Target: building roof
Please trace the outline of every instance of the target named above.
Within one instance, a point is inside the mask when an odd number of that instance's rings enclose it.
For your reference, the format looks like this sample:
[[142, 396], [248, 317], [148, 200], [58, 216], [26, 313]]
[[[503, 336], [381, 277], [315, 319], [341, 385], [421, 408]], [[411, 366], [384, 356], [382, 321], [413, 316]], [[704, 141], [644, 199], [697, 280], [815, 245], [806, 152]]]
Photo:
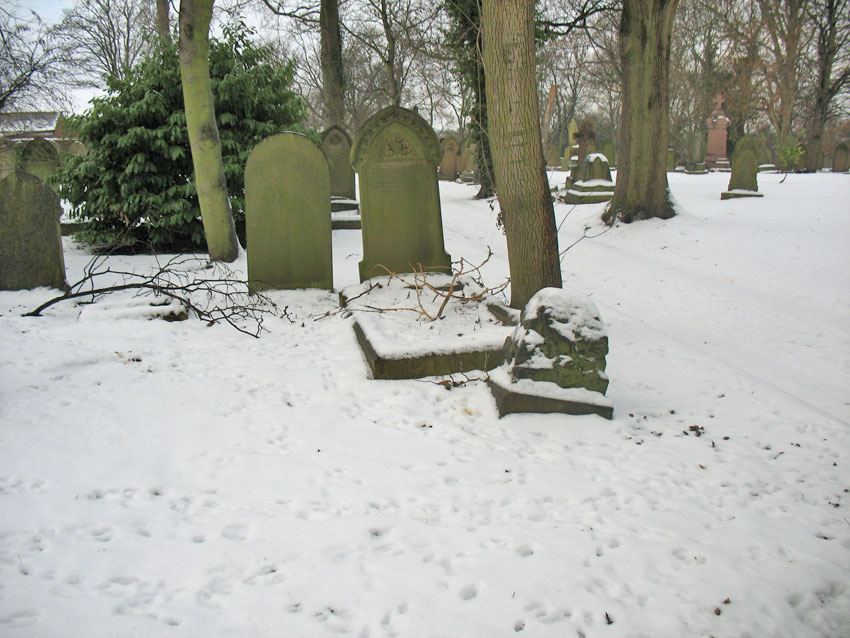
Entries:
[[56, 129], [62, 114], [58, 112], [9, 112], [0, 114], [0, 135], [19, 136], [40, 136], [53, 133]]

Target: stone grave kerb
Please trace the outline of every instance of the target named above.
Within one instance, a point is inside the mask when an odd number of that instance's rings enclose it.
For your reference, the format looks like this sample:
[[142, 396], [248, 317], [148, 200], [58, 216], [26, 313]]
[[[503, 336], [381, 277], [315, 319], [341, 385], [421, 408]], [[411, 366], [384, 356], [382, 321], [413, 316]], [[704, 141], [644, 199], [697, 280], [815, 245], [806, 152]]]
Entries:
[[360, 281], [391, 272], [412, 272], [421, 268], [425, 270], [451, 271], [451, 256], [445, 251], [437, 173], [442, 154], [439, 140], [430, 125], [416, 113], [398, 106], [390, 106], [372, 116], [364, 125], [354, 142], [351, 153], [351, 164], [360, 177], [360, 194], [364, 259], [359, 263]]
[[355, 200], [355, 186], [354, 171], [350, 164], [350, 152], [352, 145], [352, 139], [346, 131], [337, 125], [332, 125], [322, 132], [320, 147], [325, 154], [329, 164], [331, 196]]

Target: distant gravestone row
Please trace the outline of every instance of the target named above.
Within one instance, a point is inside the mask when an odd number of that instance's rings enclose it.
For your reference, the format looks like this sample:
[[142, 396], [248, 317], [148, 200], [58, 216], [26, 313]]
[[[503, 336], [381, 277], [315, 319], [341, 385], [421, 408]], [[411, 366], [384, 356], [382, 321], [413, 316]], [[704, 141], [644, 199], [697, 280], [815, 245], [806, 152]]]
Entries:
[[264, 140], [250, 154], [245, 173], [249, 287], [253, 290], [304, 288], [331, 289], [333, 285], [330, 210], [334, 166], [352, 166], [360, 176], [363, 258], [359, 265], [361, 281], [387, 272], [450, 271], [451, 259], [444, 247], [437, 170], [443, 155], [438, 139], [427, 122], [410, 110], [390, 106], [369, 119], [353, 144], [348, 161], [335, 149], [344, 147], [347, 137], [339, 136], [333, 145], [328, 140], [334, 131], [323, 137], [335, 154], [331, 167], [325, 153], [305, 136], [294, 133], [283, 133]]

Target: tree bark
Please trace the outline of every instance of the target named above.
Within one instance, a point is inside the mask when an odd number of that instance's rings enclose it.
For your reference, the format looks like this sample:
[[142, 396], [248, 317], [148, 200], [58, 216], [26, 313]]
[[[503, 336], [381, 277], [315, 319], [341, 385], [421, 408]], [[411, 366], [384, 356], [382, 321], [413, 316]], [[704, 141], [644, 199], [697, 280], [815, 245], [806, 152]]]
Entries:
[[239, 249], [223, 168], [220, 139], [216, 121], [209, 71], [209, 30], [214, 0], [181, 0], [179, 16], [179, 55], [186, 120], [195, 175], [195, 181], [208, 249], [211, 260], [229, 262], [234, 261], [238, 255]]
[[668, 136], [670, 47], [673, 21], [678, 0], [624, 0], [619, 29], [619, 53], [621, 64], [623, 88], [622, 114], [619, 134], [621, 151], [617, 159], [617, 178], [614, 197], [602, 218], [609, 224], [619, 221], [627, 222], [654, 217], [667, 219], [675, 215], [669, 195], [666, 168]]
[[818, 82], [815, 92], [815, 102], [808, 130], [808, 138], [806, 148], [806, 172], [813, 172], [821, 168], [821, 156], [824, 130], [827, 122], [830, 118], [830, 108], [832, 100], [850, 80], [850, 67], [841, 68], [837, 76], [833, 78], [833, 70], [837, 56], [850, 42], [850, 36], [847, 32], [848, 22], [848, 0], [822, 0], [812, 4], [812, 18], [815, 23], [815, 33], [817, 48], [817, 66]]
[[339, 0], [321, 0], [320, 9], [320, 28], [323, 106], [322, 116], [324, 127], [338, 126], [344, 129], [344, 106], [343, 95], [344, 85], [342, 47], [339, 13]]
[[160, 38], [164, 40], [170, 39], [169, 14], [169, 0], [156, 0], [156, 22], [157, 32]]
[[483, 0], [482, 27], [484, 31], [484, 63], [487, 80], [488, 127], [499, 199], [506, 235], [511, 281], [511, 307], [522, 309], [536, 292], [545, 287], [561, 287], [562, 283], [553, 205], [546, 175], [540, 131], [534, 41], [534, 0]]

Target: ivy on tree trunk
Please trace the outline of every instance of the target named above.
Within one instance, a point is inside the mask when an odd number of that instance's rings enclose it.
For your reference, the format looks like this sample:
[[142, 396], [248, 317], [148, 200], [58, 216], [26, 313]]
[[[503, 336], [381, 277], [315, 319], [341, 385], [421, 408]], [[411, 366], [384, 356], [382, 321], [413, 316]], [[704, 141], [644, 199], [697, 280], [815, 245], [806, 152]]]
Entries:
[[499, 199], [506, 234], [511, 282], [511, 307], [522, 308], [537, 291], [545, 287], [561, 287], [562, 283], [553, 205], [545, 169], [539, 122], [534, 35], [534, 0], [484, 0], [482, 22], [484, 33], [484, 62], [487, 80], [488, 127]]

